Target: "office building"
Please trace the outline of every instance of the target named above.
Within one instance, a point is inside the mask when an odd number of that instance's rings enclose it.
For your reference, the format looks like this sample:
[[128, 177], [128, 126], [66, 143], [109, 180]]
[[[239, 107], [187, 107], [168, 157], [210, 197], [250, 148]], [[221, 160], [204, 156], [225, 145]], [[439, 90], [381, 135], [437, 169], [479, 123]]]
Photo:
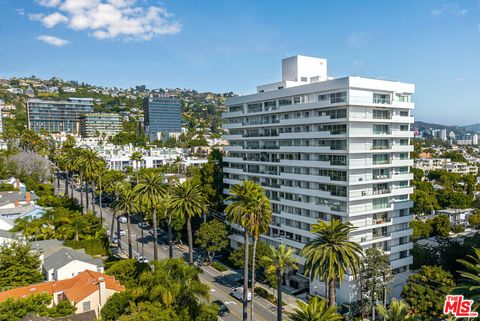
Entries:
[[88, 113], [80, 116], [80, 132], [82, 137], [96, 137], [105, 135], [106, 136], [113, 136], [121, 132], [122, 126], [121, 118], [119, 114], [111, 113]]
[[164, 139], [165, 140], [172, 136], [178, 136], [181, 132], [181, 106], [179, 100], [175, 98], [165, 97], [147, 97], [143, 99], [144, 121], [145, 132], [151, 141]]
[[[224, 147], [228, 154], [224, 157], [225, 193], [229, 194], [229, 188], [245, 180], [254, 180], [263, 187], [272, 204], [273, 220], [267, 233], [261, 239], [276, 246], [282, 243], [294, 248], [300, 264], [299, 273], [289, 278], [289, 285], [295, 287], [306, 283], [310, 288], [310, 293], [324, 295], [324, 283], [317, 280], [310, 282], [298, 275], [302, 273], [305, 261], [300, 255], [300, 251], [315, 236], [309, 232], [311, 225], [320, 220], [329, 221], [335, 219], [353, 224], [357, 229], [349, 236], [351, 240], [359, 243], [363, 248], [376, 247], [386, 252], [396, 276], [392, 288], [393, 295], [399, 295], [413, 261], [410, 222], [412, 218], [410, 211], [413, 204], [409, 197], [412, 192], [410, 166], [414, 165], [408, 154], [414, 149], [410, 144], [411, 132], [414, 84], [356, 77], [333, 79], [327, 76], [327, 60], [312, 57], [296, 56], [282, 61], [282, 81], [257, 87], [257, 94], [233, 97], [227, 100], [228, 111], [223, 114], [224, 127], [230, 133], [224, 137], [231, 145]], [[357, 283], [350, 274], [337, 287], [337, 303], [357, 301], [359, 293]], [[231, 244], [235, 247], [243, 243], [241, 228], [234, 226], [237, 232], [231, 236]]]
[[80, 115], [93, 112], [93, 106], [94, 100], [90, 98], [69, 98], [68, 100], [60, 101], [33, 99], [28, 100], [27, 105], [27, 120], [28, 128], [38, 133], [39, 133], [42, 128], [50, 133], [64, 133], [78, 135], [80, 130]]

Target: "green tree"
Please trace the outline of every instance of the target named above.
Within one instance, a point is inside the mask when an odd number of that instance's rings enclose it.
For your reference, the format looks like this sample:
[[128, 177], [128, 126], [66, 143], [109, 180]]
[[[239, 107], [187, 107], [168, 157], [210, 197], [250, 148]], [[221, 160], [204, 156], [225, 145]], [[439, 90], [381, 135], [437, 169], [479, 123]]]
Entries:
[[135, 186], [134, 191], [136, 194], [141, 205], [145, 207], [152, 212], [152, 220], [154, 232], [153, 234], [154, 242], [154, 260], [158, 260], [158, 234], [157, 230], [158, 226], [157, 221], [157, 210], [166, 192], [166, 189], [163, 183], [163, 175], [158, 172], [149, 172], [141, 177], [139, 184]]
[[282, 312], [283, 308], [282, 299], [282, 288], [283, 280], [284, 276], [287, 271], [292, 269], [294, 270], [298, 268], [297, 261], [294, 257], [295, 250], [283, 244], [281, 244], [278, 249], [272, 246], [271, 250], [273, 254], [272, 256], [266, 256], [262, 257], [262, 261], [264, 261], [267, 266], [267, 273], [275, 273], [277, 280], [277, 320], [280, 321], [282, 320]]
[[195, 243], [197, 245], [203, 250], [204, 250], [208, 258], [209, 262], [212, 262], [215, 253], [219, 252], [225, 249], [228, 245], [228, 234], [226, 226], [224, 223], [218, 220], [214, 219], [214, 220], [201, 224], [199, 228], [195, 234], [196, 238]]
[[138, 200], [136, 195], [134, 191], [130, 188], [122, 190], [119, 198], [114, 203], [113, 207], [115, 208], [115, 212], [121, 212], [126, 216], [127, 220], [128, 247], [128, 253], [129, 259], [133, 259], [133, 250], [131, 234], [131, 216], [135, 213], [139, 211], [139, 207], [137, 202]]
[[43, 281], [44, 277], [40, 271], [40, 263], [39, 254], [32, 252], [30, 245], [27, 245], [20, 242], [14, 242], [12, 243], [0, 245], [0, 288], [15, 287], [23, 286]]
[[410, 306], [403, 300], [398, 300], [395, 298], [393, 298], [390, 304], [388, 309], [384, 306], [379, 304], [376, 306], [380, 316], [384, 318], [384, 320], [391, 321], [414, 321], [418, 318], [409, 313]]
[[412, 237], [413, 239], [428, 238], [432, 233], [432, 227], [428, 222], [420, 220], [414, 220], [410, 222], [410, 226], [413, 230], [413, 233]]
[[413, 213], [419, 215], [429, 215], [432, 211], [440, 208], [438, 203], [434, 192], [430, 192], [419, 189], [415, 189], [414, 193], [412, 195], [412, 201], [414, 202], [414, 206], [412, 210]]
[[480, 229], [480, 213], [475, 212], [475, 213], [470, 216], [468, 221], [470, 226], [476, 229]]
[[44, 294], [31, 295], [24, 298], [14, 299], [10, 298], [0, 303], [0, 321], [16, 321], [20, 320], [28, 314], [30, 313], [44, 316], [48, 316], [48, 305], [52, 302], [52, 297], [46, 293], [42, 293]]
[[432, 320], [442, 315], [444, 300], [445, 296], [452, 293], [452, 291], [455, 287], [455, 282], [451, 274], [445, 271], [440, 266], [422, 266], [420, 271], [409, 276], [402, 291], [402, 297], [410, 307], [413, 314], [421, 316], [422, 320]]
[[[132, 298], [130, 291], [120, 292], [115, 293], [110, 297], [102, 308], [101, 313], [101, 321], [113, 321], [118, 320], [121, 315], [125, 314], [129, 314], [133, 311], [130, 310], [130, 303]], [[119, 280], [122, 284], [121, 280]]]
[[480, 248], [473, 248], [474, 253], [467, 256], [467, 259], [458, 259], [457, 261], [463, 265], [466, 270], [462, 271], [459, 271], [460, 275], [462, 278], [462, 283], [459, 290], [464, 290], [468, 294], [468, 298], [474, 300], [476, 308], [478, 308], [480, 297]]
[[449, 216], [441, 214], [443, 215], [437, 215], [428, 223], [431, 225], [432, 229], [432, 235], [437, 236], [446, 237], [448, 236], [450, 231], [451, 231], [451, 225], [448, 217]]
[[261, 213], [265, 212], [265, 208], [270, 206], [262, 188], [257, 183], [247, 180], [233, 186], [230, 191], [232, 195], [226, 199], [230, 202], [225, 210], [228, 219], [233, 223], [242, 226], [244, 230], [244, 268], [243, 301], [243, 320], [246, 321], [248, 316], [247, 310], [248, 304], [247, 298], [248, 292], [248, 253], [249, 237], [257, 232], [254, 230], [258, 227], [254, 226], [258, 221], [257, 212]]
[[311, 276], [311, 278], [319, 278], [328, 282], [329, 295], [329, 300], [330, 306], [336, 306], [335, 287], [335, 281], [338, 279], [342, 280], [345, 273], [348, 271], [354, 275], [358, 275], [362, 266], [362, 261], [363, 251], [360, 245], [354, 242], [348, 240], [349, 235], [355, 228], [349, 223], [345, 224], [338, 220], [333, 220], [329, 222], [321, 221], [311, 226], [311, 232], [318, 237], [307, 244], [301, 252], [306, 259], [305, 268], [305, 274]]
[[191, 181], [186, 181], [179, 185], [175, 186], [168, 205], [169, 210], [176, 216], [184, 216], [186, 220], [188, 238], [189, 252], [189, 263], [193, 265], [193, 240], [191, 224], [191, 219], [195, 217], [199, 217], [207, 211], [207, 202], [200, 186]]
[[139, 164], [142, 160], [143, 162], [143, 156], [141, 152], [140, 151], [136, 151], [132, 153], [130, 159], [131, 161], [135, 162], [136, 181], [136, 184], [140, 183], [139, 182], [139, 175], [138, 177], [139, 169]]
[[70, 301], [65, 299], [60, 301], [55, 305], [51, 308], [50, 308], [48, 312], [48, 316], [58, 318], [56, 317], [61, 317], [69, 315], [75, 314], [76, 310], [76, 308]]
[[360, 282], [363, 296], [362, 300], [364, 304], [363, 305], [366, 309], [370, 309], [372, 320], [375, 320], [375, 308], [379, 300], [383, 301], [383, 306], [385, 306], [388, 298], [388, 286], [393, 280], [393, 272], [387, 255], [377, 248], [370, 248], [365, 251], [364, 267], [361, 273], [361, 277]]
[[331, 305], [329, 307], [326, 300], [316, 296], [309, 300], [308, 304], [300, 300], [296, 301], [297, 306], [294, 310], [289, 316], [289, 321], [339, 321], [343, 319], [341, 315], [337, 313], [336, 307]]
[[106, 270], [106, 274], [114, 276], [118, 281], [128, 289], [135, 287], [141, 274], [146, 271], [150, 271], [150, 266], [145, 263], [141, 263], [134, 259], [130, 259], [126, 260], [122, 260], [115, 262]]

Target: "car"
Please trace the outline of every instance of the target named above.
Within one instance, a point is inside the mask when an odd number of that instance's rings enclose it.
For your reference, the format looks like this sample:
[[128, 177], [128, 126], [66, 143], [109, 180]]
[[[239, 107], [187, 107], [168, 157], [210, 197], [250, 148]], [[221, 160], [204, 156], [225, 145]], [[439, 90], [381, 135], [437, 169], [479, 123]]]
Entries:
[[[159, 228], [157, 228], [157, 235], [162, 235], [164, 233], [163, 230], [162, 230]], [[152, 236], [154, 232], [154, 229], [152, 228], [150, 228], [149, 232]]]
[[125, 224], [123, 223], [127, 223], [127, 217], [125, 216], [119, 216], [118, 219], [119, 222]]
[[[241, 301], [243, 301], [243, 287], [237, 287], [231, 290], [233, 291], [229, 294], [231, 295], [237, 299]], [[252, 299], [252, 295], [251, 291], [248, 291], [247, 296], [247, 301], [251, 301]]]
[[140, 256], [139, 257], [138, 255], [137, 260], [139, 263], [144, 263], [148, 264], [149, 262], [149, 261], [146, 257]]
[[119, 238], [115, 236], [115, 237], [112, 238], [112, 243], [114, 244], [118, 244], [119, 242]]
[[139, 224], [138, 222], [138, 227], [144, 229], [148, 228], [148, 226], [149, 226], [147, 222], [140, 222]]
[[120, 229], [116, 234], [120, 233], [118, 234], [121, 236], [126, 236], [126, 231], [122, 229]]
[[218, 315], [221, 316], [226, 316], [230, 314], [230, 311], [228, 307], [220, 300], [214, 300], [216, 301], [211, 302], [219, 307]]

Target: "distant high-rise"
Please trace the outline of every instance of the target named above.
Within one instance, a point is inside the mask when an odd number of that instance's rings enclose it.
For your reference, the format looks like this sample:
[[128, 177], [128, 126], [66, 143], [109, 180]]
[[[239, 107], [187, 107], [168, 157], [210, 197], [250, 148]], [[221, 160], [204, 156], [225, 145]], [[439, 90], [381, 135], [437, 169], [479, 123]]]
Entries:
[[28, 128], [38, 133], [39, 133], [42, 128], [48, 132], [53, 133], [58, 133], [79, 134], [80, 126], [80, 115], [93, 112], [93, 98], [68, 98], [70, 99], [60, 101], [33, 99], [28, 100], [27, 105], [27, 124]]
[[111, 113], [87, 113], [87, 114], [80, 116], [80, 132], [83, 137], [94, 137], [99, 135], [113, 136], [121, 132], [122, 127], [121, 118], [119, 114]]
[[178, 99], [166, 97], [146, 97], [143, 101], [145, 134], [148, 135], [150, 140], [165, 139], [172, 135], [177, 135], [181, 133], [181, 106]]
[[[257, 87], [257, 93], [229, 98], [227, 102], [228, 112], [223, 114], [224, 126], [229, 132], [224, 138], [229, 140], [223, 165], [225, 193], [230, 195], [232, 186], [246, 180], [253, 180], [262, 186], [272, 205], [273, 218], [268, 231], [260, 239], [274, 246], [285, 244], [294, 248], [299, 262], [299, 272], [288, 279], [293, 288], [308, 284], [307, 278], [300, 277], [306, 260], [300, 256], [302, 248], [317, 236], [310, 233], [311, 226], [318, 221], [340, 220], [345, 223], [349, 222], [356, 228], [349, 236], [350, 240], [357, 242], [365, 249], [375, 247], [385, 251], [396, 276], [392, 286], [392, 294], [398, 297], [413, 261], [410, 223], [412, 202], [409, 196], [412, 192], [410, 166], [414, 165], [409, 153], [414, 150], [409, 141], [414, 136], [411, 130], [414, 84], [357, 77], [327, 78], [327, 60], [319, 58], [296, 56], [282, 60], [283, 76], [281, 81]], [[359, 298], [355, 278], [348, 273], [337, 285], [337, 302], [354, 302]], [[234, 225], [234, 232], [230, 237], [232, 246], [237, 247], [243, 243], [241, 227]], [[316, 280], [309, 284], [311, 294], [324, 294], [323, 283]]]

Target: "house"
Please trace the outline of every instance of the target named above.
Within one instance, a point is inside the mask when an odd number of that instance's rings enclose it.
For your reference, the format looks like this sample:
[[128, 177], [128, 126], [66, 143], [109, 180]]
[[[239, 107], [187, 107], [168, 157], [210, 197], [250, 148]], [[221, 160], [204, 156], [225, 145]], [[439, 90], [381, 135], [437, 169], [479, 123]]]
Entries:
[[4, 230], [0, 229], [0, 246], [4, 245], [9, 244], [16, 241], [20, 239], [21, 238], [14, 233]]
[[454, 225], [460, 225], [467, 226], [468, 224], [468, 220], [474, 210], [472, 209], [443, 209], [445, 210], [440, 210], [436, 211], [436, 215], [443, 215], [441, 214], [448, 216], [450, 223]]
[[40, 283], [5, 291], [0, 293], [0, 303], [10, 298], [16, 299], [25, 297], [36, 294], [47, 293], [53, 296], [51, 306], [58, 304], [58, 302], [65, 299], [70, 301], [76, 308], [76, 314], [78, 314], [94, 310], [98, 318], [101, 310], [107, 300], [115, 293], [121, 292], [125, 291], [125, 287], [118, 282], [114, 277], [105, 274], [87, 270], [70, 279]]
[[104, 265], [101, 258], [93, 258], [82, 250], [75, 250], [65, 247], [45, 257], [42, 268], [43, 272], [47, 279], [47, 281], [55, 281], [64, 280], [75, 276], [86, 270], [92, 270], [100, 273], [104, 273]]
[[95, 271], [100, 273], [104, 273], [104, 266], [103, 261], [99, 258], [94, 258], [85, 253], [84, 249], [79, 249], [75, 250], [65, 246], [61, 241], [55, 240], [49, 240], [39, 241], [31, 243], [32, 250], [40, 254], [40, 259], [42, 267], [42, 272], [46, 277], [46, 281], [58, 281], [67, 279], [79, 274], [87, 270]]

